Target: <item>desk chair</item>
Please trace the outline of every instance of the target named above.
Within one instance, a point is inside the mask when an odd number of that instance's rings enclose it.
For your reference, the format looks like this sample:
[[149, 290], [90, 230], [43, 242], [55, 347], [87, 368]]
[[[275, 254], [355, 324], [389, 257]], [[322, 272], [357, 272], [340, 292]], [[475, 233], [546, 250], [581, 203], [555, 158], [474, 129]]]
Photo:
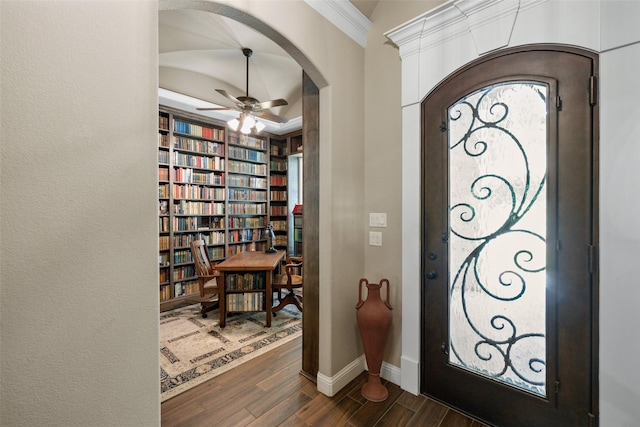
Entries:
[[[285, 273], [276, 275], [272, 284], [273, 292], [278, 291], [278, 305], [272, 308], [272, 313], [276, 313], [289, 304], [294, 304], [302, 313], [303, 309], [303, 296], [296, 294], [295, 289], [301, 289], [303, 285], [302, 267], [303, 263], [302, 256], [299, 257], [288, 257], [284, 267]], [[282, 298], [282, 291], [287, 291], [287, 294]]]
[[209, 256], [207, 246], [204, 240], [196, 240], [190, 243], [190, 246], [199, 282], [200, 297], [205, 299], [201, 303], [201, 309], [200, 313], [204, 319], [207, 317], [207, 313], [218, 307], [218, 299], [209, 298], [209, 296], [219, 294], [218, 280], [220, 274], [212, 265]]

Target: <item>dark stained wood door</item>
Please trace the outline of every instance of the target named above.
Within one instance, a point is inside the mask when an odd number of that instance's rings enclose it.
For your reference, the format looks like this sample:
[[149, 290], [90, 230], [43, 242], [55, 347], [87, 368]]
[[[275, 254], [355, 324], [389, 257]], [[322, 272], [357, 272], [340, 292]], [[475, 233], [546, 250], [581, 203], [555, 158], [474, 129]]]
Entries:
[[597, 199], [597, 142], [594, 137], [597, 129], [597, 55], [576, 49], [556, 46], [534, 46], [488, 55], [455, 73], [436, 88], [423, 102], [423, 313], [422, 392], [490, 423], [501, 426], [587, 426], [597, 416], [597, 309]]

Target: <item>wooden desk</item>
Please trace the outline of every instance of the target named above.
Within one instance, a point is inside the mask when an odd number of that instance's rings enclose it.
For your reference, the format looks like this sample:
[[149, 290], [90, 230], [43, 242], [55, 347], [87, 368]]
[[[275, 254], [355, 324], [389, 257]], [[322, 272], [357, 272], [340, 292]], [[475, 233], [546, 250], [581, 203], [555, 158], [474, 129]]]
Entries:
[[[227, 305], [227, 295], [234, 294], [264, 294], [264, 309], [256, 310], [236, 309], [232, 310], [233, 312], [256, 311], [262, 311], [266, 312], [266, 327], [271, 327], [272, 287], [273, 273], [285, 255], [285, 250], [280, 250], [275, 253], [267, 253], [263, 251], [253, 251], [242, 252], [235, 255], [216, 265], [216, 269], [220, 272], [223, 280], [219, 296], [220, 301], [219, 308], [220, 318], [219, 327], [225, 327], [226, 323], [226, 314], [230, 311]], [[264, 283], [264, 288], [249, 290], [229, 290], [229, 278], [236, 274], [241, 274], [243, 273], [264, 273], [265, 278]]]

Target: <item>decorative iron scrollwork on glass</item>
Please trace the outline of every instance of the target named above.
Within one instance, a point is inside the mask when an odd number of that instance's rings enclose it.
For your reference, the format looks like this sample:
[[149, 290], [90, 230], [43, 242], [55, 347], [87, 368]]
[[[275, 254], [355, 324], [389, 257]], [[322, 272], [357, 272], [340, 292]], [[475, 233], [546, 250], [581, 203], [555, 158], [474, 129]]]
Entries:
[[449, 155], [449, 315], [449, 362], [487, 377], [539, 395], [546, 395], [546, 247], [547, 109], [548, 89], [546, 85], [533, 82], [509, 82], [484, 88], [465, 97], [448, 109]]

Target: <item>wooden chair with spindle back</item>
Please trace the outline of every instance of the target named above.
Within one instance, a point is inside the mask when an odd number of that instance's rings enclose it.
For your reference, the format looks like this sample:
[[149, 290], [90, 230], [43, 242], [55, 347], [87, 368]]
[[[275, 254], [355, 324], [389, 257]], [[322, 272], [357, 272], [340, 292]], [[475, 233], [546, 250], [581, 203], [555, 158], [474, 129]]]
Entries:
[[212, 295], [219, 295], [218, 279], [220, 278], [220, 274], [213, 266], [210, 260], [206, 242], [203, 240], [196, 240], [190, 243], [190, 246], [198, 278], [200, 294], [200, 298], [205, 298], [201, 302], [201, 314], [203, 318], [207, 318], [207, 313], [218, 307], [218, 299], [213, 299]]

